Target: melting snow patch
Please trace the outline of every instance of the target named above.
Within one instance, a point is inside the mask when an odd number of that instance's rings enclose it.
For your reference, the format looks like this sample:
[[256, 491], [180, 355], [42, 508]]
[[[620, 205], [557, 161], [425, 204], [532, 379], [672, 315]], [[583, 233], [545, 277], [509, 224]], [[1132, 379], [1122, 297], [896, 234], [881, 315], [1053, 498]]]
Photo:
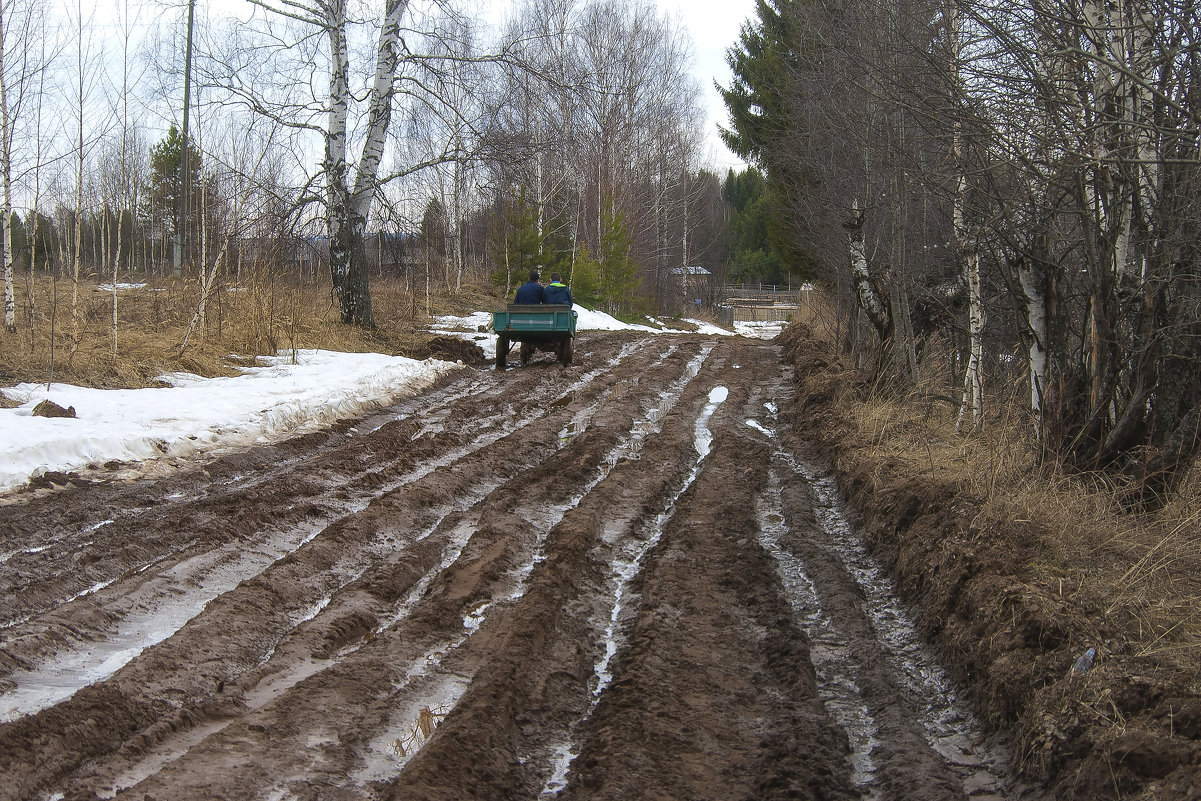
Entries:
[[[129, 390], [90, 389], [61, 384], [23, 384], [3, 390], [5, 395], [23, 404], [15, 409], [0, 409], [0, 491], [16, 487], [42, 471], [77, 471], [113, 460], [138, 463], [168, 455], [187, 457], [210, 449], [247, 447], [258, 442], [270, 442], [327, 425], [341, 418], [359, 415], [373, 407], [425, 389], [442, 374], [460, 368], [446, 361], [421, 361], [378, 354], [349, 354], [305, 349], [286, 356], [260, 359], [266, 366], [243, 368], [244, 375], [208, 379], [179, 372], [160, 378], [168, 386]], [[44, 398], [77, 409], [78, 418], [45, 418], [32, 416], [33, 407]]]
[[734, 327], [738, 334], [749, 338], [772, 339], [780, 333], [789, 323], [783, 322], [735, 322]]
[[705, 321], [689, 318], [682, 318], [683, 322], [691, 324], [697, 327], [697, 332], [704, 335], [725, 336], [734, 336], [735, 333]]
[[479, 630], [485, 619], [485, 614], [490, 605], [488, 601], [478, 606], [463, 618], [463, 625], [469, 634], [472, 634]]
[[749, 427], [753, 428], [770, 438], [774, 439], [776, 435], [775, 432], [767, 428], [754, 419], [749, 419], [745, 421]]
[[708, 402], [697, 420], [694, 428], [695, 436], [695, 448], [702, 459], [709, 454], [712, 441], [712, 435], [708, 426], [708, 422], [718, 406], [728, 398], [728, 389], [722, 385], [710, 390]]

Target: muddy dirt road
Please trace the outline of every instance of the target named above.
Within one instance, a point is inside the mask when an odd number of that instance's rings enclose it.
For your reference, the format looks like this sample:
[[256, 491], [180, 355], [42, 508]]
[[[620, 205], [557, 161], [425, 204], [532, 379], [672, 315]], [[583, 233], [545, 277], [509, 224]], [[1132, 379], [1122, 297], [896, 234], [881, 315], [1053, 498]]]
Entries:
[[571, 370], [540, 357], [527, 368], [463, 370], [441, 386], [367, 419], [150, 480], [101, 482], [8, 498], [0, 517], [0, 799], [766, 799], [923, 799], [1036, 797], [1011, 785], [1003, 753], [988, 744], [847, 524], [832, 483], [798, 447], [790, 414], [793, 378], [774, 343], [732, 338], [609, 334], [580, 337]]

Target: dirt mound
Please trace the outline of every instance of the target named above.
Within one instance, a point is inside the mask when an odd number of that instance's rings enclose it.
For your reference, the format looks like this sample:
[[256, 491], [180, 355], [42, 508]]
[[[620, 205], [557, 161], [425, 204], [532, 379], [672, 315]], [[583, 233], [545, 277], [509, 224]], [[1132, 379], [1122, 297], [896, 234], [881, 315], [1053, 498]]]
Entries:
[[43, 400], [34, 407], [32, 414], [36, 416], [51, 418], [76, 418], [76, 409], [72, 406], [65, 408], [49, 400]]
[[487, 360], [482, 349], [474, 343], [457, 337], [447, 336], [437, 336], [430, 339], [418, 348], [417, 358], [434, 358], [452, 361], [461, 361], [465, 364], [480, 364]]
[[[920, 609], [919, 625], [963, 685], [971, 689], [979, 715], [1011, 740], [1023, 775], [1053, 789], [1057, 797], [1067, 799], [1128, 798], [1201, 799], [1201, 697], [1196, 676], [1139, 656], [1100, 609], [1087, 608], [1059, 587], [1034, 579], [1028, 566], [1041, 558], [1041, 545], [1050, 535], [1033, 522], [996, 518], [953, 482], [915, 474], [911, 467], [871, 452], [838, 402], [847, 386], [857, 386], [854, 372], [809, 337], [805, 329], [794, 325], [780, 337], [799, 380], [795, 411], [809, 440], [829, 458], [850, 507], [859, 515], [872, 551], [891, 573], [902, 599]], [[1098, 649], [1097, 663], [1084, 675], [1069, 675], [1075, 659], [1092, 645]]]

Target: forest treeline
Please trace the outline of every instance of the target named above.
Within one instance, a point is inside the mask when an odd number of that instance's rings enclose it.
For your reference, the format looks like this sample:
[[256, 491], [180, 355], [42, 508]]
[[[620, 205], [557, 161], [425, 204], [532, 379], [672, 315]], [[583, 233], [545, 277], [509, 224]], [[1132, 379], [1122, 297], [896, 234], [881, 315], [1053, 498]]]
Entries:
[[772, 220], [838, 298], [844, 347], [873, 345], [877, 372], [902, 387], [920, 382], [925, 351], [936, 341], [952, 346], [962, 387], [961, 427], [983, 426], [989, 385], [1019, 380], [1028, 386], [1030, 431], [1044, 456], [1074, 471], [1111, 476], [1130, 503], [1156, 503], [1171, 491], [1201, 450], [1201, 277], [1198, 264], [1201, 97], [1198, 6], [1179, 0], [1127, 2], [1049, 0], [823, 3], [806, 0], [758, 0], [756, 13], [729, 54], [736, 78], [723, 94], [734, 118], [726, 139], [735, 151], [763, 167], [776, 206]]
[[[4, 179], [6, 329], [37, 313], [30, 293], [17, 309], [13, 265], [51, 271], [76, 283], [89, 276], [116, 281], [124, 272], [197, 277], [203, 288], [195, 325], [204, 326], [204, 300], [219, 282], [264, 273], [328, 276], [344, 323], [372, 326], [370, 276], [395, 276], [411, 283], [438, 282], [453, 292], [466, 281], [494, 281], [508, 290], [534, 268], [560, 271], [578, 287], [576, 296], [615, 313], [665, 313], [682, 301], [672, 277], [684, 266], [701, 266], [722, 280], [733, 251], [763, 251], [763, 225], [739, 220], [763, 214], [761, 175], [718, 175], [707, 166], [700, 90], [689, 71], [692, 55], [686, 32], [648, 0], [521, 0], [502, 24], [487, 23], [447, 3], [422, 4], [399, 0], [255, 2], [242, 17], [196, 17], [188, 65], [187, 15], [134, 0], [120, 0], [103, 21], [75, 6], [65, 23], [47, 25], [46, 2], [15, 0], [0, 5], [0, 171]], [[782, 266], [761, 253], [737, 259], [732, 278], [752, 281], [786, 280]], [[66, 322], [78, 337], [77, 311]]]

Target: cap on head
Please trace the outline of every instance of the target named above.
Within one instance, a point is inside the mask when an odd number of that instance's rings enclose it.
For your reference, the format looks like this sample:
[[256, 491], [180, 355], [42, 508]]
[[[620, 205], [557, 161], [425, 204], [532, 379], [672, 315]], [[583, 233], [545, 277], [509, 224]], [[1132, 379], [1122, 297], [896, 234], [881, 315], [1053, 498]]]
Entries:
[[529, 275], [529, 281], [537, 281], [540, 277], [540, 273], [536, 270], [532, 270]]

